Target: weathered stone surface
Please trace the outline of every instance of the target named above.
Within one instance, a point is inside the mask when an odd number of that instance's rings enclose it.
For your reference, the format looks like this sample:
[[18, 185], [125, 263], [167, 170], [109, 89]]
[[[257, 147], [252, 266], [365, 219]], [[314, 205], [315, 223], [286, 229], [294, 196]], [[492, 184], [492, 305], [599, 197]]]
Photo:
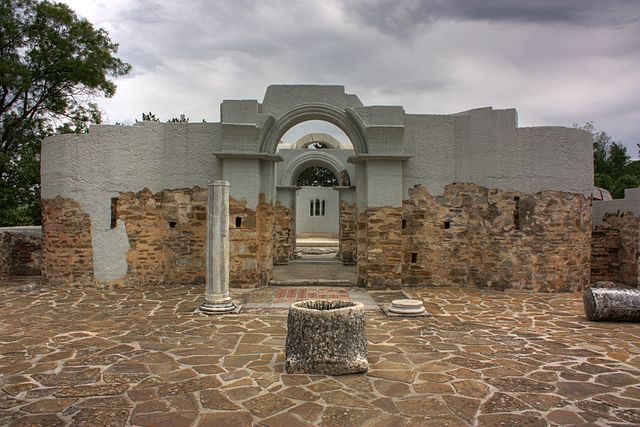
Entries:
[[287, 373], [299, 373], [339, 375], [366, 372], [368, 368], [366, 326], [364, 307], [361, 303], [337, 301], [309, 300], [292, 304], [289, 310], [287, 324], [286, 356], [285, 367]]
[[32, 276], [41, 274], [42, 246], [42, 239], [41, 232], [38, 227], [10, 227], [8, 228], [0, 228], [0, 278], [6, 278], [10, 276]]
[[618, 289], [596, 288], [590, 288], [584, 291], [583, 299], [585, 314], [588, 320], [597, 321], [640, 321], [640, 290], [634, 289]]
[[605, 281], [619, 283], [629, 286], [635, 287], [639, 284], [638, 251], [640, 243], [640, 219], [631, 212], [617, 212], [605, 214], [600, 225], [592, 232], [591, 277], [592, 282]]
[[510, 288], [547, 292], [583, 290], [590, 283], [590, 243], [591, 233], [589, 200], [579, 194], [571, 194], [551, 191], [529, 194], [491, 189], [468, 183], [447, 184], [443, 196], [433, 198], [423, 186], [415, 186], [409, 190], [409, 199], [405, 200], [402, 215], [404, 221], [402, 281], [407, 284], [458, 285], [502, 290]]
[[354, 203], [348, 203], [342, 200], [340, 204], [339, 241], [339, 249], [338, 256], [341, 261], [346, 264], [355, 264], [357, 260], [357, 205]]
[[91, 222], [89, 216], [84, 212], [79, 204], [73, 200], [58, 197], [54, 199], [42, 200], [42, 226], [43, 230], [42, 253], [42, 276], [43, 284], [48, 286], [67, 285], [85, 285], [93, 283], [93, 253], [91, 235]]
[[[396, 320], [374, 311], [367, 312], [370, 370], [365, 374], [338, 376], [284, 374], [285, 310], [255, 309], [214, 321], [177, 310], [187, 302], [198, 303], [203, 287], [162, 285], [153, 288], [101, 289], [60, 287], [36, 294], [17, 292], [18, 285], [31, 278], [0, 282], [4, 300], [0, 314], [0, 370], [4, 371], [0, 396], [0, 425], [31, 424], [55, 425], [60, 420], [69, 425], [197, 425], [198, 421], [221, 426], [237, 421], [249, 425], [307, 422], [312, 425], [448, 425], [533, 425], [583, 420], [584, 424], [638, 425], [640, 394], [639, 372], [640, 324], [628, 323], [622, 328], [607, 323], [591, 322], [584, 318], [580, 292], [559, 295], [455, 288], [403, 288], [404, 296], [424, 300], [433, 318]], [[388, 302], [400, 296], [394, 291], [370, 292], [376, 302]], [[20, 408], [58, 411], [61, 399], [74, 402], [55, 415], [30, 413]], [[234, 298], [250, 298], [249, 291], [234, 289]], [[213, 373], [199, 372], [196, 367], [213, 367]]]
[[283, 206], [278, 201], [274, 207], [274, 216], [273, 243], [274, 247], [273, 260], [274, 263], [286, 263], [294, 258], [295, 250], [295, 219], [292, 210]]

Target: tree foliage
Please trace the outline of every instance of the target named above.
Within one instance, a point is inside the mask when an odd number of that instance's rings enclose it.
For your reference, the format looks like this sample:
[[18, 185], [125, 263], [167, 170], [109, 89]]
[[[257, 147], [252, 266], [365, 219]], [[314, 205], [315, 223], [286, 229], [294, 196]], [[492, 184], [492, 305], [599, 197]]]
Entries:
[[339, 185], [336, 177], [331, 171], [323, 167], [317, 166], [313, 166], [303, 171], [297, 178], [296, 185], [301, 186], [319, 186], [330, 187]]
[[85, 19], [80, 18], [65, 4], [36, 0], [0, 0], [0, 225], [19, 225], [39, 222], [39, 156], [41, 139], [57, 130], [61, 132], [85, 132], [89, 122], [99, 122], [100, 116], [96, 105], [90, 102], [96, 96], [112, 96], [116, 89], [113, 78], [127, 74], [132, 67], [115, 56], [118, 47], [104, 30], [95, 28]]
[[588, 122], [579, 128], [587, 131], [592, 134], [593, 140], [594, 174], [594, 185], [608, 190], [611, 194], [613, 198], [624, 198], [624, 188], [632, 188], [640, 186], [640, 161], [632, 161], [630, 156], [627, 151], [627, 147], [613, 140], [606, 132], [597, 130], [594, 126], [592, 122]]

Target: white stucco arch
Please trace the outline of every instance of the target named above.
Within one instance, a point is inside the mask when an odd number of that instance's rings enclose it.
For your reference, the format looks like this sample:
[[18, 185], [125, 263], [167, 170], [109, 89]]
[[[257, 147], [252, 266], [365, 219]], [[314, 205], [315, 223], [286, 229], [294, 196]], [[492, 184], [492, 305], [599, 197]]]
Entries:
[[365, 137], [364, 126], [359, 117], [349, 109], [345, 109], [322, 103], [308, 103], [298, 105], [289, 109], [275, 119], [269, 129], [266, 133], [260, 145], [260, 152], [268, 154], [275, 154], [277, 150], [277, 146], [284, 134], [292, 127], [300, 123], [311, 120], [319, 120], [328, 122], [340, 128], [347, 136], [353, 145], [356, 154], [364, 154], [368, 152]]
[[338, 181], [340, 186], [351, 186], [351, 180], [344, 164], [337, 158], [321, 150], [310, 150], [295, 157], [289, 162], [282, 176], [280, 185], [295, 186], [297, 178], [302, 172], [310, 167], [317, 166], [323, 167], [331, 171], [335, 176]]
[[341, 142], [334, 137], [326, 133], [311, 133], [306, 135], [305, 135], [299, 139], [292, 145], [292, 149], [307, 149], [311, 145], [316, 142], [323, 143], [329, 146], [329, 148], [335, 149], [339, 149], [344, 148]]

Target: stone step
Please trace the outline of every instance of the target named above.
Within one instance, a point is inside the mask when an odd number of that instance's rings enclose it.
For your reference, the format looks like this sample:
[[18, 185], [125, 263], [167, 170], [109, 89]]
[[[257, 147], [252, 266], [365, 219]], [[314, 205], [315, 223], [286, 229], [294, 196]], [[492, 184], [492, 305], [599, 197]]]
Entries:
[[296, 287], [305, 286], [338, 287], [354, 287], [357, 285], [352, 282], [343, 280], [323, 279], [289, 279], [287, 280], [273, 280], [269, 282], [269, 286], [289, 286]]

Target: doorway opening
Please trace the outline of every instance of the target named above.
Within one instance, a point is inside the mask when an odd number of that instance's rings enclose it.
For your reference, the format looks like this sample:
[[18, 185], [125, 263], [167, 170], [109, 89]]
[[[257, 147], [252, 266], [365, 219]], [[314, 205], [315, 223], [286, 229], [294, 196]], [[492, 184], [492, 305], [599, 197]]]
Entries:
[[[350, 237], [342, 231], [346, 228], [355, 230], [355, 216], [352, 223], [347, 226], [344, 211], [355, 206], [355, 188], [351, 183], [351, 176], [355, 176], [355, 168], [347, 162], [347, 158], [354, 155], [353, 146], [345, 133], [335, 125], [320, 120], [311, 120], [292, 126], [282, 137], [277, 151], [284, 161], [277, 164], [277, 180], [276, 193], [280, 223], [289, 223], [288, 236], [274, 236], [274, 248], [278, 265], [274, 268], [274, 282], [300, 280], [309, 282], [340, 281], [355, 285], [356, 272], [352, 262], [343, 262], [343, 247], [355, 248], [355, 232], [351, 244], [344, 244]], [[288, 253], [286, 245], [292, 248]]]

